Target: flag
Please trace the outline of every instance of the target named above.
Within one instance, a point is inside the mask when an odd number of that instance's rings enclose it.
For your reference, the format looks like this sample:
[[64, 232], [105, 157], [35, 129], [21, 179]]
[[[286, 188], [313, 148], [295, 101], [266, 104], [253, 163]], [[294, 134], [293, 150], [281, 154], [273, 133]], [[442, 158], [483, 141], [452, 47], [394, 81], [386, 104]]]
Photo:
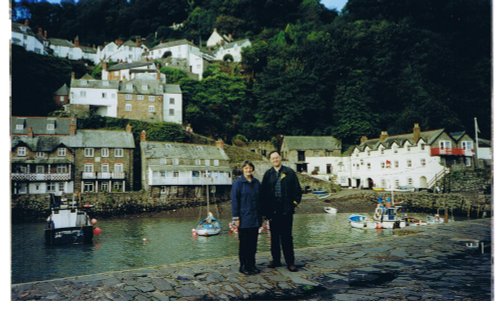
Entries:
[[477, 122], [477, 118], [475, 116], [474, 120], [475, 130], [477, 133], [481, 133], [478, 126]]

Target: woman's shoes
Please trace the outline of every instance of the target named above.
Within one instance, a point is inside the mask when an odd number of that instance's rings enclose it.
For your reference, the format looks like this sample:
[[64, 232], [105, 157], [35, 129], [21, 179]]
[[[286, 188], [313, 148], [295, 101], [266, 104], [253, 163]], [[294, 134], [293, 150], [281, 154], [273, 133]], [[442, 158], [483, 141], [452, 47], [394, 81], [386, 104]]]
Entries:
[[239, 271], [239, 272], [244, 274], [247, 275], [254, 275], [260, 273], [261, 271], [254, 266], [255, 267], [248, 268], [248, 269], [243, 266], [240, 266]]

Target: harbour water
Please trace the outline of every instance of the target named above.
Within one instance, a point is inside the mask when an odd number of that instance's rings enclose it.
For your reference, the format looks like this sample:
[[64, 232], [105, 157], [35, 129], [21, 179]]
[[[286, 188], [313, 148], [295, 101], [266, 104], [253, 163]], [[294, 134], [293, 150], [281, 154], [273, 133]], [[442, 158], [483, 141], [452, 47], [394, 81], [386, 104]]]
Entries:
[[[197, 221], [191, 217], [153, 217], [133, 217], [99, 220], [97, 224], [103, 233], [95, 237], [92, 245], [73, 245], [61, 247], [52, 247], [44, 245], [43, 235], [44, 223], [12, 225], [12, 245], [11, 280], [13, 284], [72, 276], [131, 269], [210, 258], [233, 256], [237, 259], [238, 247], [238, 236], [228, 232], [229, 217], [221, 217], [223, 228], [221, 235], [210, 237], [192, 237], [191, 230]], [[326, 214], [296, 214], [294, 220], [294, 242], [296, 248], [314, 247], [339, 244], [347, 242], [368, 242], [389, 235], [397, 234], [396, 230], [368, 230], [352, 229], [347, 220], [348, 214], [341, 213], [334, 215]], [[264, 232], [259, 235], [258, 246], [258, 253], [269, 253], [270, 237], [268, 232]]]

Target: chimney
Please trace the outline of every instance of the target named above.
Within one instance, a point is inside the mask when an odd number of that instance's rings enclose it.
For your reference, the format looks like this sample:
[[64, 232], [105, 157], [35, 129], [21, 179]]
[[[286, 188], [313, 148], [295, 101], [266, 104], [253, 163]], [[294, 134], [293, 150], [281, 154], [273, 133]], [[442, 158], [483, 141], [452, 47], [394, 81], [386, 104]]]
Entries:
[[382, 142], [383, 141], [389, 137], [388, 132], [386, 131], [381, 131], [379, 140]]
[[144, 141], [145, 143], [146, 139], [146, 131], [144, 130], [143, 129], [140, 135], [140, 141]]
[[28, 127], [27, 130], [27, 136], [29, 137], [33, 137], [34, 135], [32, 127]]
[[69, 126], [69, 135], [73, 135], [72, 136], [76, 135], [76, 132], [77, 126], [73, 119], [71, 123]]
[[362, 136], [360, 139], [360, 144], [361, 144], [365, 143], [368, 139], [367, 136]]
[[[132, 133], [132, 127], [130, 123], [129, 122], [126, 126], [126, 132], [128, 133]], [[141, 134], [142, 136], [142, 133]]]
[[141, 38], [140, 37], [136, 37], [136, 41], [135, 44], [136, 42], [136, 47], [141, 47]]
[[419, 123], [414, 123], [413, 134], [413, 140], [415, 144], [420, 138], [420, 130]]
[[161, 74], [160, 70], [157, 70], [156, 73], [156, 78], [159, 82], [161, 79]]
[[80, 36], [76, 36], [74, 39], [74, 45], [75, 47], [79, 47], [80, 46], [79, 37]]
[[215, 143], [215, 146], [219, 148], [224, 148], [224, 141], [222, 139], [218, 139]]

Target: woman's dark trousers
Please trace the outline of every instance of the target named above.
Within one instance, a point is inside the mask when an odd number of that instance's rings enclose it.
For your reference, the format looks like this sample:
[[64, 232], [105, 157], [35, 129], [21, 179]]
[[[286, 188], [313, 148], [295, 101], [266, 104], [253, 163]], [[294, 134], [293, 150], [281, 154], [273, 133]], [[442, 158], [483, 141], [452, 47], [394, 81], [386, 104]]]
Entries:
[[254, 268], [256, 263], [255, 257], [257, 249], [258, 232], [258, 228], [239, 228], [238, 232], [239, 240], [240, 240], [239, 247], [239, 254], [240, 266], [247, 270], [250, 270]]

